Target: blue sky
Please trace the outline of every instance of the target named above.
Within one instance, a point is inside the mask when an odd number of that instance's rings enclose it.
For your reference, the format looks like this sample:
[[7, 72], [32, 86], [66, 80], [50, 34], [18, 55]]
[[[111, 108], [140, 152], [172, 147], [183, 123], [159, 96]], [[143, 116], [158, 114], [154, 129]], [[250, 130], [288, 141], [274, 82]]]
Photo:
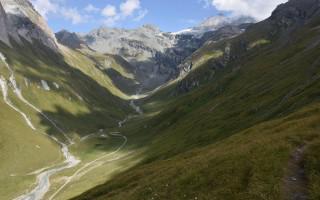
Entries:
[[51, 28], [55, 31], [65, 29], [76, 32], [87, 32], [100, 26], [118, 27], [125, 28], [134, 28], [146, 24], [153, 24], [158, 26], [162, 31], [176, 31], [193, 26], [199, 23], [207, 17], [214, 16], [220, 13], [227, 13], [230, 15], [249, 15], [259, 20], [268, 17], [273, 9], [280, 3], [287, 1], [285, 0], [195, 0], [31, 0], [35, 7], [47, 20]]

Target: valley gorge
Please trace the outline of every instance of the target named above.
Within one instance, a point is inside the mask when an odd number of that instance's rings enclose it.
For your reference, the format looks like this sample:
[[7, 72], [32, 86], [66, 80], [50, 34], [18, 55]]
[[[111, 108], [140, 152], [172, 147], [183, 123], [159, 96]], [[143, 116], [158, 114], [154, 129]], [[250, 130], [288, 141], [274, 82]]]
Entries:
[[[225, 199], [316, 200], [320, 198], [320, 173], [319, 169], [320, 127], [320, 0], [294, 0], [284, 1], [275, 8], [268, 18], [262, 20], [251, 17], [252, 13], [237, 15], [228, 12], [216, 14], [177, 32], [163, 31], [155, 24], [146, 24], [130, 28], [99, 26], [85, 33], [72, 30], [62, 30], [55, 33], [50, 27], [50, 15], [41, 15], [36, 6], [36, 1], [22, 0], [0, 0], [0, 200], [130, 200], [165, 199], [172, 200], [193, 199], [202, 200]], [[109, 9], [107, 14], [114, 17], [125, 9], [122, 5], [114, 13]], [[98, 8], [90, 7], [91, 12], [97, 12]]]

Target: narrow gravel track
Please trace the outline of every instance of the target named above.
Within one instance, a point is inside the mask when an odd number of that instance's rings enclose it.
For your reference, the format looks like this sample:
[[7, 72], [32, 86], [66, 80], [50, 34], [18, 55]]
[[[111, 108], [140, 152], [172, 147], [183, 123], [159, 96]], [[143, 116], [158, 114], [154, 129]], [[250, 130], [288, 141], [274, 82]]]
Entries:
[[283, 194], [285, 200], [308, 200], [308, 189], [307, 187], [308, 183], [305, 172], [303, 159], [305, 149], [306, 149], [305, 145], [303, 145], [295, 150], [292, 154], [288, 164], [286, 177], [285, 175], [284, 179]]

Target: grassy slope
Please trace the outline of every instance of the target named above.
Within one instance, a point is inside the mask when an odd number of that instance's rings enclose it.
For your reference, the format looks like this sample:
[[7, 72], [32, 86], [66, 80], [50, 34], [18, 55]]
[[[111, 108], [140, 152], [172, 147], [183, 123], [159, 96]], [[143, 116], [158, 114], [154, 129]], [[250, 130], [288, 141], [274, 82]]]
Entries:
[[[26, 43], [22, 47], [15, 49], [8, 48], [4, 45], [0, 44], [1, 51], [8, 59], [9, 64], [13, 67], [16, 75], [17, 81], [26, 99], [39, 108], [59, 125], [69, 136], [77, 141], [77, 138], [96, 131], [101, 128], [116, 127], [118, 121], [123, 119], [131, 110], [126, 101], [124, 99], [128, 97], [114, 86], [112, 82], [107, 76], [101, 77], [99, 71], [95, 66], [93, 60], [77, 52], [68, 52], [77, 58], [73, 58], [67, 57], [67, 62], [72, 62], [76, 65], [70, 65], [65, 62], [64, 58], [50, 51], [38, 44], [30, 45]], [[30, 188], [35, 181], [35, 176], [27, 176], [27, 174], [38, 169], [55, 164], [60, 163], [63, 159], [58, 145], [44, 135], [45, 133], [54, 135], [63, 141], [65, 138], [45, 119], [40, 115], [19, 101], [11, 91], [10, 94], [10, 99], [17, 107], [30, 116], [33, 123], [37, 128], [37, 131], [32, 131], [26, 124], [21, 116], [5, 104], [1, 97], [0, 101], [1, 109], [0, 113], [1, 117], [0, 130], [0, 158], [2, 161], [0, 167], [0, 184], [5, 186], [0, 188], [0, 196], [5, 199], [10, 199], [15, 197], [20, 193]], [[8, 79], [8, 72], [1, 61], [0, 64], [0, 73]], [[46, 91], [42, 88], [41, 80], [47, 81], [51, 89], [50, 91]], [[94, 145], [91, 149], [92, 152], [101, 151]], [[80, 157], [83, 155], [76, 153], [80, 149], [74, 148], [73, 150], [76, 155]], [[58, 84], [60, 88], [55, 88], [54, 83]], [[24, 81], [27, 79], [28, 85]], [[115, 141], [115, 145], [119, 142]]]
[[[66, 61], [68, 63], [72, 66], [76, 67], [88, 76], [92, 78], [96, 81], [101, 85], [107, 88], [114, 95], [119, 97], [123, 99], [127, 99], [131, 96], [122, 89], [125, 87], [129, 88], [131, 84], [134, 85], [135, 80], [131, 70], [131, 66], [127, 66], [130, 65], [119, 59], [115, 56], [109, 55], [103, 55], [86, 49], [80, 50], [74, 50], [63, 48]], [[117, 82], [114, 81], [113, 77], [108, 75], [107, 69], [111, 69], [118, 73], [120, 77], [131, 80], [127, 85], [117, 85]]]
[[76, 199], [172, 199], [218, 199], [281, 199], [281, 184], [286, 165], [289, 159], [290, 152], [302, 141], [319, 141], [319, 128], [318, 124], [320, 119], [319, 104], [301, 110], [296, 113], [284, 118], [259, 124], [217, 143], [200, 148], [194, 149], [165, 160], [156, 161], [136, 168], [120, 176], [116, 177], [110, 182], [96, 188]]
[[[1, 161], [0, 170], [0, 182], [2, 186], [0, 189], [1, 198], [6, 199], [12, 199], [18, 191], [23, 191], [33, 183], [35, 177], [29, 176], [24, 176], [27, 174], [43, 167], [46, 165], [52, 165], [63, 160], [61, 156], [57, 145], [41, 135], [41, 133], [32, 131], [26, 124], [22, 117], [1, 101], [0, 102], [1, 109], [0, 114], [0, 125], [1, 129], [0, 134], [0, 157]], [[36, 154], [38, 159], [31, 159]]]
[[[201, 60], [201, 56], [219, 50], [224, 52], [228, 45], [231, 49], [231, 56], [240, 54], [240, 58], [232, 58], [224, 68], [220, 67], [222, 61], [214, 58], [197, 68], [183, 80], [157, 93], [145, 102], [145, 111], [156, 116], [132, 124], [128, 129], [128, 136], [139, 138], [135, 141], [142, 143], [148, 141], [142, 164], [104, 184], [74, 199], [213, 199], [286, 199], [281, 191], [284, 176], [291, 151], [306, 142], [308, 153], [306, 157], [307, 175], [310, 179], [310, 192], [312, 199], [319, 199], [318, 191], [320, 178], [318, 168], [319, 162], [318, 153], [320, 112], [319, 114], [320, 81], [319, 60], [320, 46], [316, 45], [319, 21], [315, 19], [303, 28], [290, 34], [291, 41], [285, 44], [269, 36], [270, 24], [258, 24], [240, 37], [214, 44], [207, 45], [194, 54], [193, 59]], [[184, 85], [189, 85], [188, 93], [184, 94]], [[199, 81], [199, 86], [191, 83]]]

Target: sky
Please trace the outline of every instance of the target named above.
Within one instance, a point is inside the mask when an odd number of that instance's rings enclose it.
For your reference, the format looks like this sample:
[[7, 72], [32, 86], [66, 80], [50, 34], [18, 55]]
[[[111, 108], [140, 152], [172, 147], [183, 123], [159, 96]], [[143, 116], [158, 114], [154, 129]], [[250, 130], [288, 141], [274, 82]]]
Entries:
[[101, 26], [125, 28], [135, 28], [147, 24], [152, 24], [157, 26], [162, 30], [168, 32], [178, 31], [190, 27], [195, 26], [205, 19], [209, 17], [221, 14], [233, 16], [239, 16], [243, 15], [250, 16], [259, 21], [269, 17], [276, 6], [288, 0], [30, 0], [33, 4], [36, 10], [47, 20], [50, 27], [56, 32], [64, 29], [75, 32], [85, 33]]

